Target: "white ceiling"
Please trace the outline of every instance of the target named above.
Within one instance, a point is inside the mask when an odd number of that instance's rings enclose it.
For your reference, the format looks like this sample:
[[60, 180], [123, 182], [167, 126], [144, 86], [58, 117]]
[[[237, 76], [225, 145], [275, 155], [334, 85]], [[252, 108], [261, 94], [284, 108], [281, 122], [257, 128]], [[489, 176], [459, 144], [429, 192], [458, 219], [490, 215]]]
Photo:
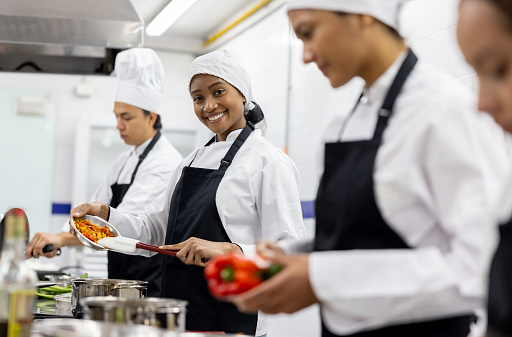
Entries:
[[[247, 11], [261, 2], [261, 0], [199, 0], [163, 34], [159, 37], [153, 37], [145, 36], [145, 46], [150, 47], [187, 50], [191, 49], [196, 51], [201, 48], [202, 44], [206, 39], [237, 19]], [[168, 4], [170, 0], [130, 0], [138, 14], [144, 21], [146, 25]]]

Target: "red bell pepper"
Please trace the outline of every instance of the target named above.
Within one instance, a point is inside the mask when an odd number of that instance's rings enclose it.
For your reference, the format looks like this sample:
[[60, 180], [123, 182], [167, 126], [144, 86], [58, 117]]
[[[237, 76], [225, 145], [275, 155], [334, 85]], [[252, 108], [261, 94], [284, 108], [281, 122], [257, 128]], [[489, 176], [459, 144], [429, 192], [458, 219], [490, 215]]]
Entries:
[[262, 268], [258, 266], [254, 260], [249, 259], [242, 254], [233, 252], [228, 254], [218, 256], [209, 261], [206, 266], [204, 271], [206, 280], [207, 280], [209, 289], [212, 295], [218, 298], [221, 298], [226, 296], [239, 294], [253, 288], [272, 276], [282, 268], [276, 265], [271, 265], [267, 268]]

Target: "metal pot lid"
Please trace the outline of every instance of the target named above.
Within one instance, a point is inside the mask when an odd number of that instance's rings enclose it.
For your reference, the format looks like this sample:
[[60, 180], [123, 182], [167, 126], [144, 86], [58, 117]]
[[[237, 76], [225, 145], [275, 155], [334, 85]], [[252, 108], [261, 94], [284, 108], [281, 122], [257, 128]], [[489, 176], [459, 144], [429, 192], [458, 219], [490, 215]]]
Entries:
[[112, 284], [114, 285], [125, 284], [134, 285], [132, 284], [146, 285], [149, 283], [145, 281], [135, 280], [113, 279], [90, 278], [78, 278], [76, 279], [72, 279], [71, 282], [75, 284], [85, 283], [90, 284]]
[[159, 308], [185, 308], [188, 303], [187, 301], [169, 298], [148, 297], [144, 298], [126, 298], [122, 297], [102, 296], [95, 296], [91, 297], [87, 297], [82, 299], [82, 303], [88, 306], [116, 307], [121, 306], [125, 307], [142, 306], [152, 307]]
[[102, 322], [87, 320], [65, 319], [47, 319], [35, 321], [33, 325], [33, 330], [45, 337], [61, 336], [72, 337], [178, 337], [179, 335], [171, 331], [161, 329], [149, 326], [141, 325], [133, 325]]

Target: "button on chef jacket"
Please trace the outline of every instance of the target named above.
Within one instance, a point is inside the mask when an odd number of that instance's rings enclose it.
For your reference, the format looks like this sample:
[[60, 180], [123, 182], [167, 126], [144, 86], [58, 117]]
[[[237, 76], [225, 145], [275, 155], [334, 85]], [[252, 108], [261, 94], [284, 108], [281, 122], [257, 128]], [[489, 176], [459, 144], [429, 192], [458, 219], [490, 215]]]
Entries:
[[[309, 275], [313, 290], [320, 302], [324, 322], [331, 332], [342, 335], [387, 326], [461, 315], [483, 306], [485, 291], [485, 279], [496, 242], [496, 228], [490, 214], [506, 173], [510, 168], [503, 131], [488, 116], [477, 111], [474, 97], [465, 87], [420, 60], [412, 71], [395, 103], [394, 112], [383, 135], [383, 140], [377, 154], [373, 176], [376, 202], [383, 218], [394, 232], [400, 236], [411, 249], [359, 250], [312, 252], [309, 261]], [[368, 89], [350, 118], [340, 117], [331, 122], [325, 134], [325, 142], [371, 140], [377, 123], [379, 110], [406, 54], [402, 54], [388, 70]], [[289, 248], [312, 248], [311, 244], [296, 242], [282, 245]]]
[[[238, 152], [219, 185], [216, 197], [216, 204], [220, 219], [231, 241], [239, 245], [246, 255], [255, 253], [255, 245], [257, 241], [263, 239], [276, 241], [306, 238], [306, 231], [303, 223], [298, 186], [299, 180], [297, 168], [290, 158], [263, 137], [260, 130], [255, 129]], [[186, 158], [174, 173], [165, 196], [159, 203], [155, 203], [152, 209], [137, 217], [127, 215], [115, 209], [111, 209], [109, 222], [117, 228], [122, 235], [155, 245], [164, 245], [171, 198], [184, 166], [188, 166], [194, 157], [192, 167], [211, 169], [218, 169], [222, 159], [242, 129], [238, 129], [228, 134], [226, 141], [214, 143], [207, 147], [201, 147]], [[256, 335], [264, 335], [266, 328], [266, 319], [260, 312]], [[149, 256], [154, 253], [137, 249], [136, 254]]]

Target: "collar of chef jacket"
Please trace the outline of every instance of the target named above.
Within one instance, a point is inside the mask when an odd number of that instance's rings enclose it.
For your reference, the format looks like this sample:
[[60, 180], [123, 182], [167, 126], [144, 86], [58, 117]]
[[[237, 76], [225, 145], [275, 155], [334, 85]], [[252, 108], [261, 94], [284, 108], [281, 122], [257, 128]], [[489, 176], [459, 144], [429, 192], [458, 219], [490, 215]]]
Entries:
[[[133, 152], [138, 156], [142, 155], [144, 151], [152, 140], [154, 138], [152, 137], [140, 145], [138, 147], [134, 148]], [[155, 145], [156, 147], [156, 144]]]
[[378, 103], [379, 107], [382, 106], [383, 102], [391, 84], [399, 70], [400, 67], [407, 56], [408, 50], [402, 52], [390, 67], [368, 88], [364, 88], [360, 103], [365, 104], [369, 104]]
[[[243, 129], [241, 128], [242, 129], [237, 129], [232, 131], [227, 135], [226, 140], [227, 141], [232, 141], [236, 140], [237, 136], [240, 134]], [[215, 143], [218, 143], [216, 136], [215, 137]]]

